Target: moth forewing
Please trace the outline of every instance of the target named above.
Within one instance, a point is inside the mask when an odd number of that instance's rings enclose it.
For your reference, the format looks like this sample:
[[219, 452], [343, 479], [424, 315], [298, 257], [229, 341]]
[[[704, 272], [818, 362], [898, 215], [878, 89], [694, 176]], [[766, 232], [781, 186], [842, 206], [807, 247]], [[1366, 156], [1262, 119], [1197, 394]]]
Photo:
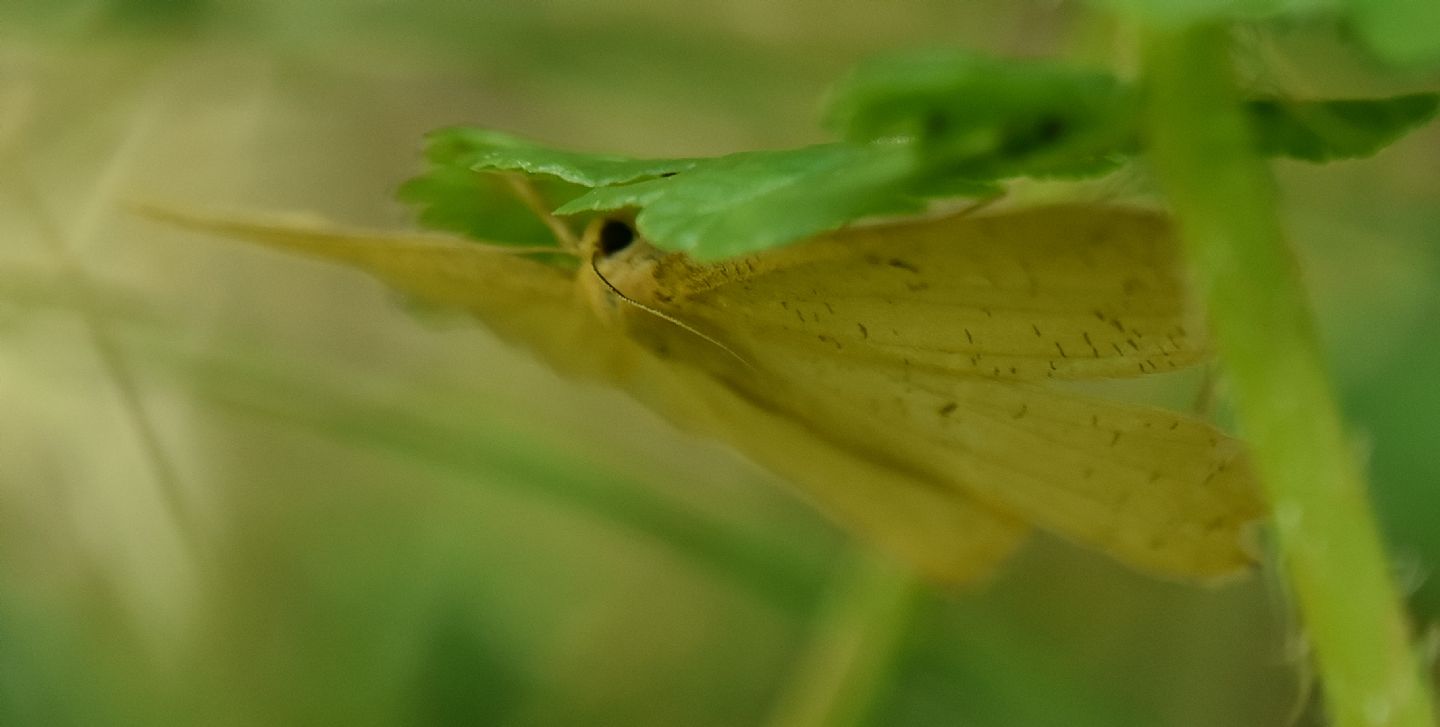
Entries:
[[1176, 245], [1164, 218], [1156, 213], [1123, 207], [1058, 206], [994, 215], [969, 215], [844, 230], [762, 256], [727, 264], [724, 275], [706, 274], [701, 285], [671, 284], [686, 294], [674, 305], [698, 325], [723, 328], [743, 319], [745, 344], [763, 347], [777, 343], [809, 347], [815, 355], [836, 354], [930, 367], [958, 374], [1013, 379], [1128, 377], [1182, 368], [1202, 360], [1207, 354], [1202, 327], [1186, 300]]
[[[716, 374], [702, 368], [679, 365], [670, 357], [647, 356], [639, 375], [628, 380], [625, 389], [643, 403], [688, 431], [726, 441], [758, 464], [792, 483], [805, 500], [871, 545], [938, 582], [964, 584], [987, 576], [1022, 543], [1031, 528], [1020, 519], [986, 506], [927, 477], [918, 476], [832, 438], [827, 430], [774, 407], [767, 397], [747, 396], [747, 388], [726, 381], [727, 373]], [[714, 360], [722, 367], [729, 366], [722, 355]]]
[[500, 336], [532, 350], [562, 373], [603, 378], [685, 428], [727, 441], [759, 463], [795, 483], [806, 498], [866, 539], [939, 581], [963, 581], [982, 576], [1017, 546], [1033, 524], [1152, 573], [1203, 581], [1242, 570], [1249, 561], [1241, 530], [1261, 512], [1239, 444], [1206, 424], [1166, 412], [1097, 401], [1045, 389], [1024, 380], [1137, 375], [1189, 364], [1205, 355], [1187, 311], [1165, 222], [1155, 214], [1108, 207], [1054, 208], [842, 231], [774, 251], [712, 265], [652, 248], [624, 221], [598, 220], [579, 242], [575, 267], [555, 267], [510, 250], [440, 236], [349, 231], [325, 225], [238, 221], [153, 212], [170, 222], [354, 266], [423, 301], [469, 310]]
[[274, 249], [351, 266], [367, 272], [386, 285], [432, 305], [452, 307], [472, 313], [503, 340], [535, 352], [558, 370], [570, 375], [613, 380], [624, 371], [634, 353], [634, 345], [600, 323], [591, 308], [578, 296], [573, 269], [553, 266], [525, 256], [538, 249], [486, 244], [433, 234], [355, 230], [307, 217], [246, 218], [214, 216], [145, 206], [139, 210], [145, 216], [196, 231], [240, 239]]
[[[971, 499], [993, 511], [1034, 524], [1148, 572], [1204, 582], [1242, 571], [1254, 560], [1246, 526], [1264, 512], [1239, 443], [1205, 423], [1160, 410], [1094, 400], [1023, 383], [1028, 380], [1133, 376], [1182, 367], [1205, 357], [1199, 326], [1187, 306], [1173, 239], [1162, 216], [1128, 208], [1068, 206], [844, 231], [769, 253], [711, 266], [647, 254], [645, 271], [611, 269], [619, 291], [636, 302], [633, 324], [666, 351], [721, 375], [741, 396], [814, 431], [821, 438], [874, 466]], [[750, 371], [735, 372], [723, 364], [722, 349], [748, 361]]]

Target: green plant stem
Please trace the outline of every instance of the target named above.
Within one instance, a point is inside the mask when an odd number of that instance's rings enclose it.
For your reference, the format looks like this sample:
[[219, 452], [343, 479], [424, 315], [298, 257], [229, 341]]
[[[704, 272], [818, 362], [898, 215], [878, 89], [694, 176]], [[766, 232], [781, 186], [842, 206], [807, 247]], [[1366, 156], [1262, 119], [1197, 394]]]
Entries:
[[872, 554], [856, 551], [847, 567], [837, 574], [840, 580], [822, 606], [810, 647], [800, 656], [795, 675], [787, 691], [782, 694], [769, 722], [772, 727], [850, 727], [863, 723], [883, 690], [889, 686], [896, 658], [920, 588], [915, 576], [900, 566]]
[[1253, 154], [1229, 60], [1227, 31], [1219, 25], [1179, 29], [1148, 29], [1142, 48], [1149, 93], [1145, 129], [1152, 162], [1172, 204], [1233, 390], [1239, 425], [1253, 448], [1254, 463], [1271, 502], [1277, 546], [1312, 644], [1331, 719], [1338, 726], [1434, 727], [1432, 703], [1407, 644], [1407, 628], [1366, 494], [1365, 479], [1350, 446], [1328, 380], [1295, 261], [1286, 244], [1277, 213], [1274, 183], [1265, 165]]

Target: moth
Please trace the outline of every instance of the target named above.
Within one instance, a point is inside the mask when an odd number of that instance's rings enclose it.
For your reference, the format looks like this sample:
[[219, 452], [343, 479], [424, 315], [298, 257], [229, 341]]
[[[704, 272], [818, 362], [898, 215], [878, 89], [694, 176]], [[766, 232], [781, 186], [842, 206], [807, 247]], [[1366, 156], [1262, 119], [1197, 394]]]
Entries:
[[651, 246], [625, 216], [597, 217], [579, 237], [560, 232], [564, 246], [537, 251], [431, 234], [350, 230], [322, 223], [217, 219], [150, 210], [170, 222], [352, 266], [421, 301], [467, 310], [503, 339], [528, 349], [560, 373], [617, 386], [685, 429], [723, 440], [790, 482], [814, 505], [861, 538], [938, 582], [959, 583], [984, 577], [1038, 528], [1154, 576], [1208, 583], [1248, 570], [1255, 558], [1246, 531], [1264, 512], [1242, 444], [1203, 420], [1180, 413], [1084, 396], [1054, 385], [1055, 381], [1136, 377], [1191, 366], [1208, 357], [1202, 322], [1186, 301], [1174, 234], [1164, 214], [1120, 205], [1086, 203], [855, 226], [747, 257], [707, 264]]

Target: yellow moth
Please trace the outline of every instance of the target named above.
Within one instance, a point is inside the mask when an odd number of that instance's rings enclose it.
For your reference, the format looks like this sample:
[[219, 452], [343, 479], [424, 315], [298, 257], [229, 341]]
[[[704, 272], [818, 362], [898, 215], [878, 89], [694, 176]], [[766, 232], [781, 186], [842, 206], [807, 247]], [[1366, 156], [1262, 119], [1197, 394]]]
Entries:
[[467, 310], [503, 338], [527, 348], [560, 372], [617, 385], [682, 427], [723, 440], [795, 484], [812, 503], [858, 535], [938, 581], [961, 582], [987, 574], [1037, 527], [1153, 575], [1202, 582], [1244, 571], [1252, 561], [1245, 530], [1263, 511], [1241, 444], [1198, 418], [1082, 396], [1050, 385], [1050, 381], [1138, 376], [1193, 365], [1208, 353], [1181, 286], [1176, 244], [1164, 215], [1121, 206], [1088, 204], [1053, 206], [848, 228], [760, 254], [708, 265], [650, 246], [624, 217], [600, 218], [563, 249], [578, 265], [552, 265], [519, 249], [435, 235], [350, 231], [319, 223], [229, 221], [151, 211], [172, 222], [351, 265], [425, 301]]

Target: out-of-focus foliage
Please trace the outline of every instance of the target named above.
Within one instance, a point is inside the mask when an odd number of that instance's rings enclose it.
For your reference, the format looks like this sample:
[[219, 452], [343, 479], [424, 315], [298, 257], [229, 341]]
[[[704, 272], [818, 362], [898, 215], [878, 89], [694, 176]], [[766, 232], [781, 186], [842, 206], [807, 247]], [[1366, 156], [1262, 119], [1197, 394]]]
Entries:
[[[545, 196], [557, 203], [559, 215], [634, 208], [640, 230], [655, 245], [707, 260], [757, 251], [832, 229], [863, 217], [923, 211], [931, 198], [998, 196], [1002, 181], [1025, 177], [1080, 179], [1111, 172], [1143, 146], [1138, 136], [1139, 93], [1109, 74], [1048, 63], [1007, 61], [968, 53], [928, 51], [868, 60], [831, 90], [826, 120], [847, 141], [778, 151], [745, 152], [706, 159], [641, 159], [558, 150], [495, 131], [463, 127], [433, 132], [426, 155], [433, 169], [402, 187], [401, 199], [421, 205], [420, 222], [434, 228], [464, 232], [495, 227], [507, 206], [516, 207], [512, 191], [466, 172], [519, 172], [535, 176], [553, 188], [555, 180], [592, 188], [584, 193], [567, 187]], [[1336, 101], [1254, 100], [1246, 106], [1255, 124], [1258, 152], [1316, 162], [1369, 155], [1433, 117], [1440, 96], [1420, 93], [1392, 98]]]
[[1254, 100], [1247, 105], [1254, 123], [1257, 147], [1266, 154], [1319, 162], [1367, 156], [1376, 152], [1405, 133], [1433, 119], [1440, 102], [1440, 96], [1433, 94], [1411, 94], [1387, 99], [1322, 101], [1297, 101], [1281, 99]]
[[1098, 0], [1102, 4], [1129, 16], [1151, 22], [1172, 25], [1239, 20], [1339, 20], [1378, 58], [1401, 67], [1440, 63], [1440, 40], [1433, 29], [1440, 26], [1440, 5], [1426, 0]]
[[1434, 29], [1440, 26], [1440, 5], [1426, 0], [1348, 0], [1348, 8], [1356, 33], [1381, 59], [1404, 66], [1433, 65], [1440, 62], [1440, 36]]
[[917, 160], [931, 176], [955, 176], [976, 181], [990, 181], [1025, 176], [1093, 176], [1113, 169], [1132, 145], [1136, 108], [1133, 90], [1108, 73], [1043, 62], [1006, 60], [953, 51], [931, 51], [878, 58], [865, 62], [833, 88], [827, 112], [827, 126], [845, 138], [861, 142], [894, 137], [915, 142]]

